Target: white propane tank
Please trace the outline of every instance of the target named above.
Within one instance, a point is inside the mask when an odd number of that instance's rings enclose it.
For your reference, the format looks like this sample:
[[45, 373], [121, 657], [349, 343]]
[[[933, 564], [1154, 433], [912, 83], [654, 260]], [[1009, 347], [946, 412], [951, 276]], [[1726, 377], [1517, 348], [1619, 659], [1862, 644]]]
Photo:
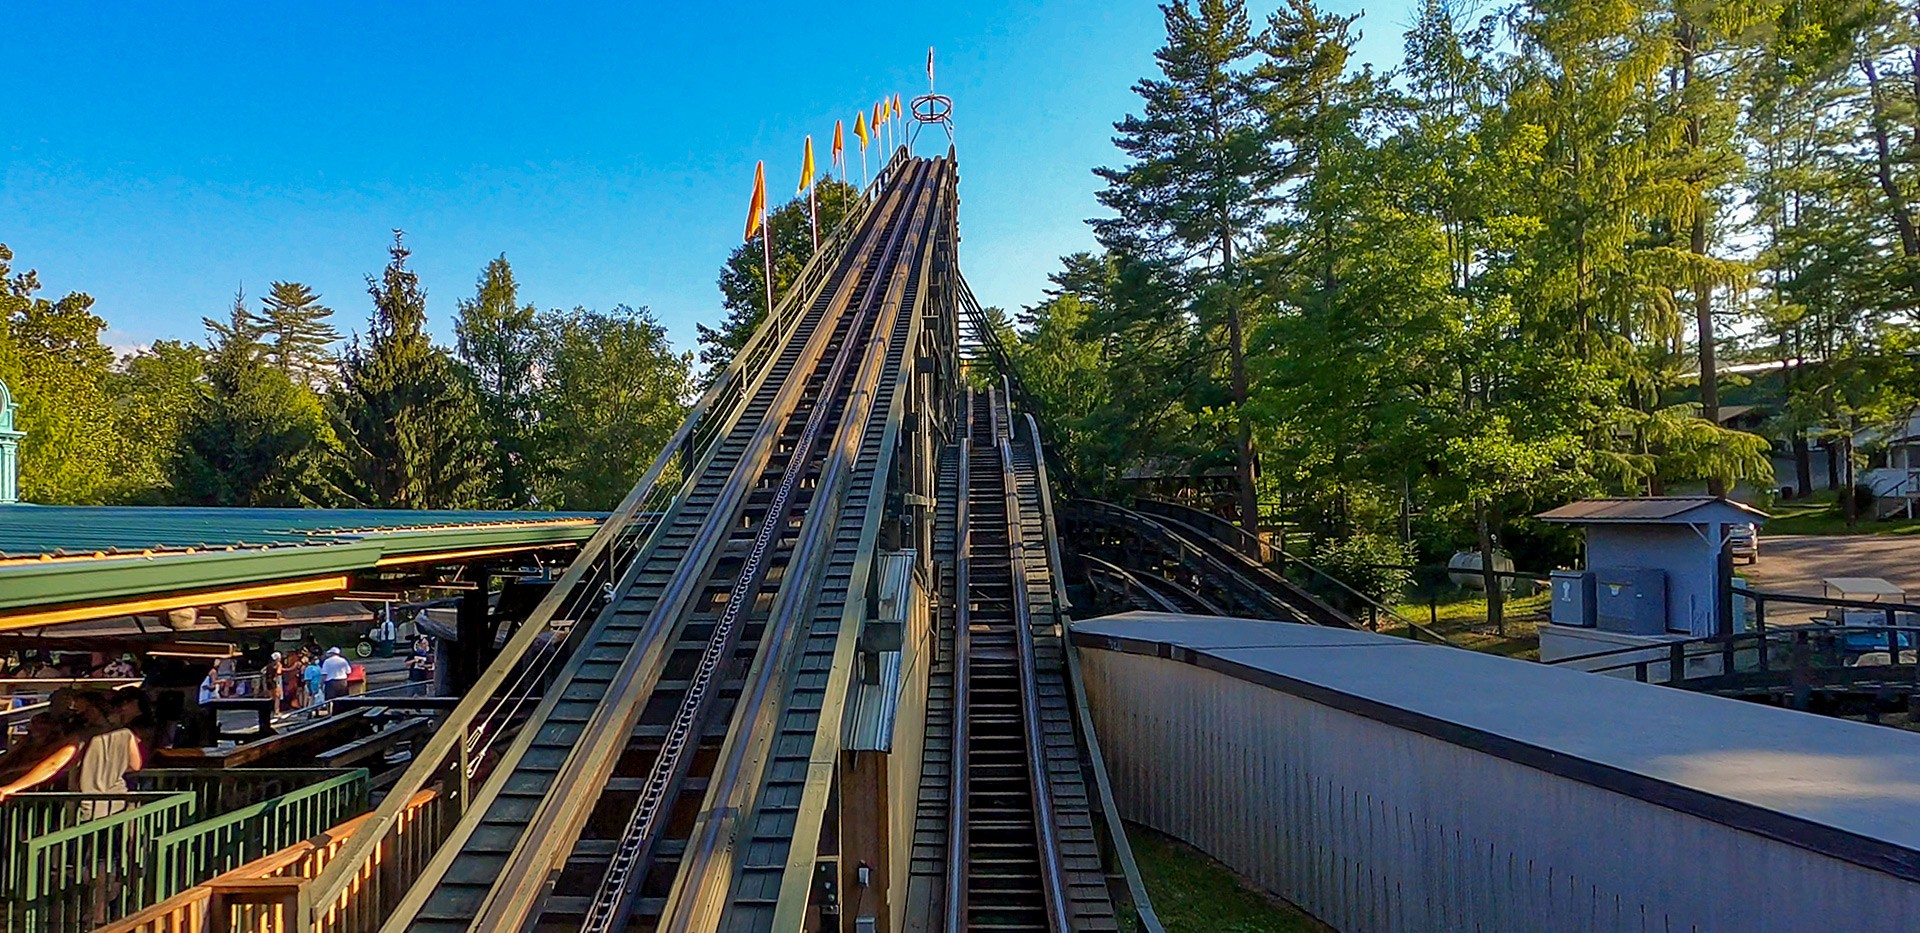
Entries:
[[[1448, 560], [1448, 578], [1455, 585], [1467, 590], [1484, 590], [1484, 577], [1482, 573], [1481, 554], [1477, 551], [1457, 551]], [[1494, 570], [1504, 572], [1511, 572], [1514, 566], [1513, 561], [1505, 552], [1496, 550], [1494, 556]], [[1512, 591], [1514, 577], [1502, 577], [1499, 582], [1503, 593]]]

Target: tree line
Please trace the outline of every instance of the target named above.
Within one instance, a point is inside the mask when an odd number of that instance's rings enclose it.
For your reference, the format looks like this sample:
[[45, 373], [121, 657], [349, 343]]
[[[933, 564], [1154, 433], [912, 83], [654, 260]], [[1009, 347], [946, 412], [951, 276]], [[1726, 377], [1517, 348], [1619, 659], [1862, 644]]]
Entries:
[[257, 304], [239, 292], [223, 316], [207, 318], [202, 342], [162, 340], [120, 359], [100, 339], [107, 325], [84, 292], [48, 300], [34, 272], [13, 272], [11, 251], [0, 244], [0, 374], [19, 404], [21, 494], [24, 501], [53, 504], [147, 504], [302, 507], [607, 509], [616, 505], [682, 420], [692, 386], [692, 355], [673, 351], [663, 329], [645, 308], [539, 310], [520, 301], [513, 270], [503, 254], [486, 265], [471, 297], [456, 302], [455, 347], [437, 346], [429, 335], [426, 293], [408, 263], [410, 252], [396, 230], [385, 269], [367, 279], [369, 317], [344, 345], [321, 296], [300, 282], [275, 281]]
[[[1453, 0], [1424, 0], [1392, 68], [1355, 64], [1357, 19], [1293, 0], [1256, 24], [1238, 0], [1175, 0], [1162, 6], [1167, 34], [1155, 74], [1136, 83], [1140, 109], [1115, 124], [1120, 165], [1096, 170], [1109, 216], [1092, 221], [1101, 250], [1064, 257], [1045, 300], [1005, 322], [1019, 371], [1048, 410], [1060, 453], [1079, 475], [1111, 489], [1127, 466], [1151, 472], [1232, 473], [1233, 511], [1250, 527], [1277, 510], [1326, 541], [1370, 540], [1383, 562], [1465, 546], [1527, 548], [1544, 533], [1524, 518], [1531, 509], [1585, 494], [1643, 494], [1773, 481], [1768, 438], [1722, 426], [1719, 397], [1761, 378], [1783, 382], [1768, 432], [1794, 449], [1804, 491], [1810, 439], [1850, 447], [1856, 429], [1904, 417], [1920, 388], [1911, 347], [1920, 295], [1920, 240], [1913, 211], [1920, 181], [1920, 11], [1886, 0], [1522, 0], [1475, 16]], [[1772, 363], [1773, 376], [1741, 377], [1720, 370], [1725, 362]]]

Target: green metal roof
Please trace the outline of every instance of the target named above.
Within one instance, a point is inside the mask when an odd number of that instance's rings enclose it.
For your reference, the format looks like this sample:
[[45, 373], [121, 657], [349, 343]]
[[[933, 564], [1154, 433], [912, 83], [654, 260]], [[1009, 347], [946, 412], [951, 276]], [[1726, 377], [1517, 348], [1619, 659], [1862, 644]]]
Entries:
[[577, 512], [335, 510], [143, 507], [85, 507], [0, 505], [0, 611], [240, 585], [370, 569], [382, 561], [416, 555], [499, 548], [576, 544], [589, 538], [605, 514]]

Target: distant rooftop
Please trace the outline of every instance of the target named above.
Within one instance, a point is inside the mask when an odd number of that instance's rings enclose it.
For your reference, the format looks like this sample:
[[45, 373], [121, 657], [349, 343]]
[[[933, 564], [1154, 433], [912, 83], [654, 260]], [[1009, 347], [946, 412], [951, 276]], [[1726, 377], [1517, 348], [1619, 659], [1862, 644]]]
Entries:
[[444, 565], [579, 545], [591, 537], [605, 515], [584, 512], [450, 511], [44, 506], [0, 505], [0, 631], [230, 602], [296, 597], [314, 599], [347, 592], [358, 575], [393, 568]]
[[565, 525], [596, 526], [603, 514], [582, 512], [555, 513], [475, 510], [416, 510], [177, 507], [105, 507], [12, 505], [0, 510], [0, 568], [22, 559], [103, 558], [297, 546], [342, 544], [403, 533], [438, 531], [469, 532], [484, 528], [533, 528]]
[[[1646, 523], [1690, 520], [1687, 513], [1713, 506], [1733, 509], [1750, 519], [1764, 519], [1769, 517], [1765, 512], [1722, 496], [1664, 496], [1659, 497], [1605, 498], [1579, 500], [1538, 514], [1537, 518], [1550, 522], [1585, 523]], [[1703, 514], [1698, 520], [1706, 520]]]

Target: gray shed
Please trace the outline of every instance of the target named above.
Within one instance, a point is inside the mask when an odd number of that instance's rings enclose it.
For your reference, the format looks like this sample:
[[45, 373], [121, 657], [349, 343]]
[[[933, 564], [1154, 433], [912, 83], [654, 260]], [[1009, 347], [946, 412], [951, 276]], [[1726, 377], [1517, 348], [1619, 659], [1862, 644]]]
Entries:
[[1729, 535], [1734, 526], [1765, 521], [1766, 513], [1722, 496], [1676, 496], [1581, 500], [1538, 514], [1542, 521], [1581, 526], [1585, 536], [1584, 570], [1555, 573], [1552, 623], [1541, 628], [1541, 659], [1548, 660], [1605, 650], [1715, 634], [1732, 625], [1733, 610], [1729, 602], [1730, 563], [1723, 558]]

